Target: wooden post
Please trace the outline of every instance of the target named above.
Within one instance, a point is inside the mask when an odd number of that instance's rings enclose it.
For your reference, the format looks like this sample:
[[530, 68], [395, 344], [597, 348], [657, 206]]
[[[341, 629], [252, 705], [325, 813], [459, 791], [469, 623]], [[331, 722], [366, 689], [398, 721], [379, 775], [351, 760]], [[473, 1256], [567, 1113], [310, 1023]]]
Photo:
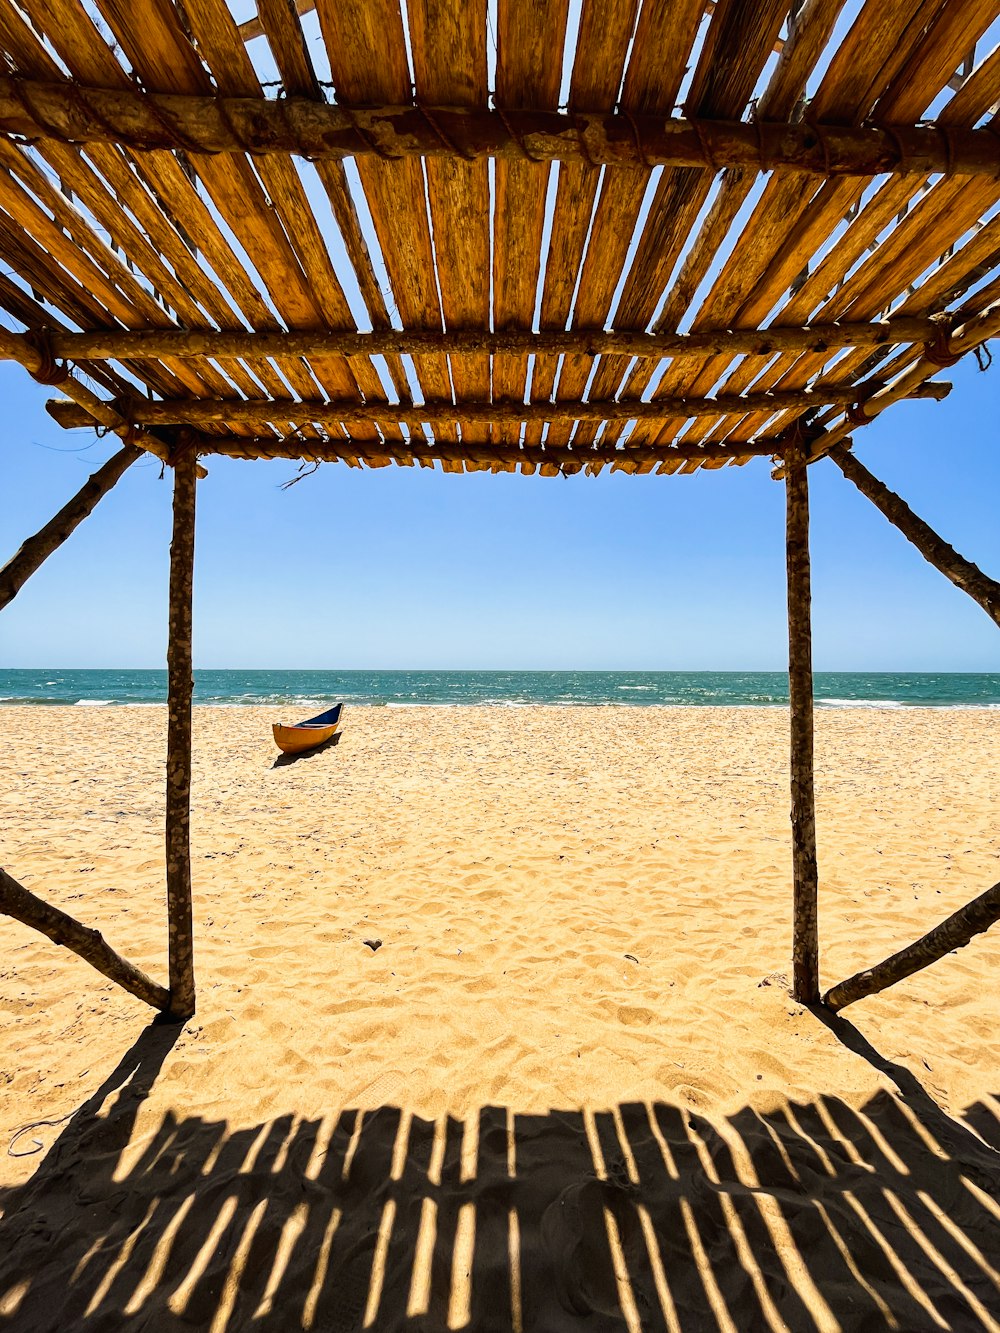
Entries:
[[813, 690], [810, 611], [809, 513], [806, 451], [803, 445], [791, 445], [786, 455], [786, 540], [789, 658], [791, 812], [793, 857], [793, 995], [800, 1003], [809, 1004], [819, 1001], [817, 900], [818, 886], [815, 821], [813, 743]]
[[956, 586], [973, 598], [996, 624], [1000, 627], [1000, 584], [990, 578], [973, 563], [960, 555], [908, 507], [904, 501], [867, 470], [851, 452], [840, 443], [829, 449], [829, 456], [841, 470], [880, 511], [883, 515], [907, 537], [925, 559], [941, 572]]
[[872, 968], [860, 972], [834, 987], [824, 997], [824, 1004], [832, 1010], [837, 1011], [862, 998], [879, 992], [920, 970], [949, 953], [967, 945], [974, 936], [986, 930], [1000, 918], [1000, 882], [952, 915], [918, 940]]
[[168, 913], [170, 1010], [176, 1018], [186, 1018], [195, 1012], [195, 994], [190, 852], [191, 704], [193, 685], [192, 642], [192, 602], [197, 466], [195, 449], [188, 446], [174, 461], [173, 530], [170, 552], [168, 670], [168, 729], [166, 775], [166, 873]]
[[67, 540], [82, 520], [90, 514], [101, 498], [110, 491], [131, 464], [141, 456], [143, 450], [127, 444], [97, 470], [71, 500], [42, 528], [28, 539], [0, 571], [0, 610], [9, 603], [27, 580], [60, 545]]
[[54, 942], [71, 950], [107, 977], [152, 1007], [163, 1011], [171, 1005], [168, 992], [109, 946], [98, 930], [84, 926], [74, 918], [45, 902], [0, 869], [0, 911], [39, 931]]

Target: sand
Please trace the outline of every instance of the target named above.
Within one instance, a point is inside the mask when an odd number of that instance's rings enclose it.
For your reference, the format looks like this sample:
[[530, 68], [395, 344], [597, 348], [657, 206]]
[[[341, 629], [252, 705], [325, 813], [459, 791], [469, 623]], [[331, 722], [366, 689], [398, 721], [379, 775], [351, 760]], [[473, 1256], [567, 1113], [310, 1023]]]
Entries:
[[[825, 1022], [788, 995], [790, 878], [785, 711], [777, 709], [455, 708], [349, 709], [341, 744], [276, 767], [267, 708], [195, 710], [194, 850], [199, 1009], [187, 1026], [150, 1025], [151, 1011], [27, 928], [0, 921], [0, 1142], [0, 1274], [0, 1326], [15, 1329], [601, 1329], [1000, 1328], [1000, 928], [912, 979]], [[1000, 711], [821, 710], [816, 721], [823, 984], [880, 959], [1000, 879]], [[159, 708], [6, 708], [1, 863], [25, 885], [83, 920], [156, 978], [166, 978], [161, 828], [165, 715]]]

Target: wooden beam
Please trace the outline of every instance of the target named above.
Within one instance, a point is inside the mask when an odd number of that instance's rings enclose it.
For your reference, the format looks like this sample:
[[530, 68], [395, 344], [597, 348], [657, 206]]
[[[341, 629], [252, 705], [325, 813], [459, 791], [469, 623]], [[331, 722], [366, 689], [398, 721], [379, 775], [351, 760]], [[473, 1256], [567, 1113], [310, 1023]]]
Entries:
[[[770, 355], [780, 352], [824, 352], [849, 347], [875, 347], [929, 341], [948, 329], [947, 316], [866, 322], [744, 330], [719, 330], [682, 334], [592, 330], [548, 331], [500, 330], [496, 331], [378, 330], [371, 333], [284, 331], [280, 332], [216, 331], [178, 329], [108, 330], [51, 334], [49, 341], [52, 355], [65, 361], [140, 360], [186, 357], [237, 358], [400, 355], [434, 352], [449, 354], [547, 353], [597, 356], [611, 354], [651, 359], [715, 355]], [[23, 359], [16, 334], [0, 340], [0, 358]]]
[[103, 975], [155, 1009], [167, 1011], [170, 1007], [170, 996], [168, 992], [109, 946], [98, 930], [86, 927], [69, 915], [46, 903], [16, 881], [0, 868], [0, 911], [42, 933], [55, 943], [71, 950]]
[[785, 453], [787, 587], [789, 651], [791, 818], [793, 859], [793, 995], [803, 1005], [819, 1001], [818, 966], [818, 880], [815, 819], [813, 734], [813, 700], [808, 476], [805, 445], [791, 446]]
[[31, 341], [22, 336], [0, 328], [0, 359], [15, 359], [40, 383], [56, 385], [68, 396], [79, 412], [82, 424], [102, 427], [164, 461], [169, 458], [170, 447], [149, 431], [141, 431], [121, 416], [108, 401], [102, 399], [87, 386], [75, 378], [66, 367], [55, 362], [49, 350], [44, 354], [38, 348], [45, 340]]
[[81, 86], [70, 81], [44, 82], [4, 77], [0, 82], [0, 132], [39, 141], [50, 139], [74, 143], [114, 143], [135, 151], [182, 149], [192, 153], [298, 154], [316, 160], [364, 156], [399, 157], [500, 158], [534, 162], [558, 160], [613, 167], [662, 166], [802, 173], [820, 177], [948, 174], [996, 176], [1000, 168], [1000, 145], [990, 130], [914, 124], [847, 126], [817, 124], [698, 120], [632, 114], [568, 113], [532, 108], [466, 108], [407, 105], [350, 108], [299, 97], [276, 99], [190, 96]]
[[195, 991], [190, 850], [190, 815], [193, 666], [192, 651], [192, 614], [197, 462], [193, 447], [180, 451], [174, 464], [173, 531], [170, 552], [169, 607], [169, 630], [167, 656], [168, 690], [168, 730], [166, 772], [166, 863], [169, 969], [171, 1011], [184, 1019], [195, 1012]]
[[[890, 384], [867, 399], [864, 404], [865, 417], [870, 421], [894, 403], [910, 396], [912, 392], [940, 370], [943, 364], [951, 365], [959, 358], [1000, 335], [1000, 301], [980, 311], [964, 310], [955, 316], [956, 327], [946, 342], [947, 358], [935, 354], [927, 355], [928, 350]], [[810, 462], [823, 456], [836, 444], [846, 439], [860, 423], [848, 418], [826, 430], [811, 450]], [[783, 475], [780, 470], [773, 475], [779, 480]]]
[[46, 524], [36, 533], [28, 538], [0, 571], [0, 609], [8, 605], [26, 581], [43, 563], [46, 559], [66, 541], [83, 519], [89, 515], [103, 496], [109, 492], [132, 463], [142, 456], [142, 450], [135, 446], [127, 444], [97, 470], [71, 500]]
[[1000, 627], [1000, 584], [989, 577], [976, 565], [959, 554], [907, 506], [903, 500], [869, 472], [843, 444], [837, 444], [829, 450], [829, 456], [841, 470], [893, 525], [903, 533], [926, 560], [941, 572], [956, 586], [973, 598], [996, 624]]
[[[503, 422], [588, 421], [657, 421], [673, 417], [686, 418], [774, 412], [856, 402], [859, 390], [852, 386], [832, 386], [819, 390], [799, 389], [740, 395], [720, 395], [714, 398], [664, 398], [648, 402], [616, 401], [536, 403], [501, 402], [427, 402], [421, 405], [363, 402], [353, 399], [298, 402], [238, 399], [182, 399], [153, 401], [137, 398], [114, 400], [115, 410], [136, 424], [146, 426], [187, 424], [192, 426], [221, 425], [265, 428], [275, 422], [309, 423], [337, 428], [343, 422], [394, 422], [439, 424], [457, 421]], [[88, 415], [66, 400], [52, 400], [45, 406], [54, 419], [67, 429], [89, 426]], [[952, 385], [937, 381], [919, 386], [918, 397], [940, 400], [948, 395]]]
[[425, 466], [464, 463], [469, 471], [488, 469], [570, 475], [585, 471], [594, 476], [606, 467], [627, 473], [672, 472], [688, 461], [744, 461], [756, 457], [774, 457], [784, 447], [779, 440], [726, 444], [681, 442], [676, 445], [617, 445], [613, 440], [577, 448], [567, 445], [542, 445], [437, 441], [432, 444], [423, 439], [374, 441], [353, 439], [332, 435], [326, 438], [295, 436], [198, 436], [198, 453], [253, 460], [289, 459], [322, 462], [345, 462], [376, 467], [392, 464]]
[[977, 898], [953, 914], [915, 942], [873, 967], [858, 973], [835, 986], [824, 997], [824, 1004], [836, 1012], [866, 996], [876, 994], [969, 943], [972, 938], [986, 930], [1000, 919], [1000, 883], [997, 883]]

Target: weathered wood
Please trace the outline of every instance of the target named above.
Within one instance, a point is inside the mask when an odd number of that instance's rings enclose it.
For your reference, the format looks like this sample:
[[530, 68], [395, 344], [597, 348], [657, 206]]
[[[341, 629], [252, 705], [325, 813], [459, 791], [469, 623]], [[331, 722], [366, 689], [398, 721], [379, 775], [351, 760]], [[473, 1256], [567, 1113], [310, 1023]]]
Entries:
[[977, 602], [994, 622], [1000, 627], [1000, 584], [983, 573], [978, 566], [961, 556], [924, 521], [915, 514], [902, 499], [866, 469], [843, 444], [838, 444], [829, 450], [829, 456], [841, 470], [893, 525], [907, 537], [925, 559]]
[[187, 1018], [195, 1011], [195, 993], [190, 848], [190, 815], [193, 666], [192, 649], [192, 605], [196, 493], [196, 452], [190, 447], [179, 452], [174, 465], [173, 530], [170, 552], [169, 607], [169, 633], [167, 655], [168, 691], [168, 728], [166, 774], [166, 873], [168, 916], [170, 999], [172, 1013]]
[[116, 412], [110, 403], [102, 399], [87, 386], [54, 364], [51, 356], [43, 357], [37, 347], [27, 342], [23, 336], [0, 330], [0, 358], [17, 360], [34, 377], [46, 383], [56, 383], [74, 404], [80, 415], [81, 423], [101, 426], [165, 461], [169, 455], [169, 447], [150, 432], [138, 430]]
[[561, 112], [539, 108], [333, 105], [299, 97], [268, 100], [253, 97], [158, 93], [6, 78], [0, 80], [0, 133], [77, 143], [116, 143], [137, 152], [164, 149], [210, 154], [299, 154], [315, 160], [373, 156], [389, 160], [403, 157], [498, 158], [532, 161], [557, 160], [615, 167], [684, 166], [802, 172], [817, 176], [939, 173], [995, 176], [1000, 166], [1000, 147], [989, 129], [941, 128], [916, 124], [850, 126], [833, 124], [673, 118], [605, 112]]
[[[857, 401], [858, 391], [854, 386], [835, 386], [816, 391], [804, 389], [712, 398], [665, 398], [646, 403], [608, 401], [547, 403], [427, 402], [421, 405], [372, 403], [353, 400], [315, 400], [300, 402], [234, 399], [181, 399], [152, 401], [136, 398], [114, 400], [113, 410], [136, 424], [158, 426], [184, 424], [195, 426], [222, 424], [262, 428], [281, 419], [334, 427], [344, 422], [450, 423], [456, 421], [512, 422], [636, 420], [641, 421], [760, 412], [848, 404]], [[65, 429], [91, 425], [89, 414], [66, 400], [50, 400], [45, 408]], [[918, 386], [914, 396], [941, 400], [950, 392], [951, 384], [936, 382]]]
[[141, 457], [142, 450], [132, 445], [126, 445], [99, 468], [69, 502], [46, 524], [36, 533], [28, 538], [0, 571], [0, 609], [8, 605], [26, 581], [44, 562], [47, 558], [65, 542], [84, 518], [89, 515], [103, 496], [109, 492], [131, 464]]
[[169, 992], [111, 948], [97, 929], [86, 927], [69, 915], [45, 902], [0, 869], [0, 911], [45, 935], [55, 943], [71, 950], [103, 975], [155, 1009], [166, 1011], [170, 1009]]
[[[372, 333], [287, 331], [238, 332], [195, 329], [102, 330], [53, 334], [49, 340], [52, 356], [66, 361], [129, 360], [200, 357], [225, 358], [300, 356], [417, 354], [534, 353], [574, 354], [592, 357], [611, 354], [648, 359], [708, 355], [770, 355], [782, 351], [828, 352], [846, 347], [871, 347], [928, 341], [947, 328], [947, 317], [911, 318], [879, 321], [761, 329], [718, 329], [685, 334], [575, 329], [569, 331], [481, 330], [378, 330]], [[22, 336], [6, 334], [0, 341], [0, 359], [21, 359], [30, 352]]]
[[214, 436], [196, 435], [198, 453], [248, 459], [282, 459], [357, 463], [380, 466], [393, 462], [408, 466], [416, 462], [424, 466], [442, 465], [460, 473], [463, 463], [511, 470], [521, 466], [527, 473], [546, 464], [552, 469], [547, 475], [579, 472], [585, 468], [597, 473], [606, 465], [631, 472], [663, 464], [663, 470], [671, 470], [686, 460], [745, 461], [755, 457], [773, 457], [784, 447], [780, 441], [701, 445], [685, 442], [673, 447], [662, 444], [621, 449], [611, 439], [579, 448], [566, 445], [521, 445], [510, 441], [472, 442], [426, 441], [412, 437], [407, 442], [374, 442], [334, 436], [328, 438], [226, 435]]
[[[965, 312], [965, 320], [951, 335], [947, 344], [949, 355], [957, 357], [965, 355], [990, 340], [1000, 336], [1000, 300], [988, 305], [989, 297], [984, 293], [979, 293], [985, 307], [973, 314]], [[865, 403], [865, 415], [870, 420], [894, 403], [902, 400], [939, 370], [938, 360], [924, 356], [917, 357], [914, 364], [885, 388], [872, 395]], [[812, 451], [810, 462], [822, 456], [834, 445], [845, 439], [857, 425], [846, 419], [825, 432], [820, 445]]]
[[1000, 920], [1000, 883], [997, 883], [916, 941], [875, 966], [858, 973], [830, 989], [823, 998], [823, 1003], [832, 1010], [838, 1011], [862, 998], [878, 993], [933, 963], [948, 954], [967, 945], [970, 940]]
[[793, 994], [798, 1001], [807, 1005], [819, 1000], [818, 967], [818, 880], [815, 819], [813, 735], [813, 700], [808, 482], [805, 449], [800, 445], [790, 448], [785, 454], [787, 595], [788, 604], [791, 810], [793, 861]]

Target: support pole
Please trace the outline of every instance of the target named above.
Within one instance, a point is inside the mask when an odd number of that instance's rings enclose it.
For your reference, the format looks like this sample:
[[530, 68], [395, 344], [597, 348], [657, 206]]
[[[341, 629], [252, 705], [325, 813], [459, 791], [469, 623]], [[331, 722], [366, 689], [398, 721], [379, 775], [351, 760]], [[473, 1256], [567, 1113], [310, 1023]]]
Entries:
[[813, 691], [810, 609], [809, 514], [808, 487], [805, 445], [790, 445], [785, 461], [787, 590], [789, 646], [790, 744], [791, 807], [793, 863], [793, 995], [803, 1005], [819, 1001], [817, 900], [818, 890], [815, 820], [813, 746]]
[[197, 457], [193, 447], [181, 450], [174, 462], [173, 531], [170, 551], [168, 671], [168, 728], [166, 774], [166, 870], [169, 946], [170, 1010], [180, 1020], [195, 1012], [190, 844], [191, 738], [192, 729], [191, 704], [193, 685], [192, 642], [192, 607]]
[[960, 555], [906, 505], [904, 501], [868, 471], [844, 445], [838, 443], [830, 449], [829, 456], [844, 474], [917, 549], [921, 555], [955, 585], [975, 600], [995, 623], [1000, 627], [1000, 584], [987, 576], [977, 566]]
[[155, 1009], [166, 1010], [170, 1005], [170, 997], [167, 991], [110, 947], [98, 930], [86, 927], [72, 917], [41, 900], [0, 868], [0, 911], [44, 934], [55, 943], [71, 950], [105, 976]]
[[877, 993], [933, 963], [947, 954], [967, 945], [974, 936], [986, 930], [1000, 918], [1000, 884], [999, 882], [915, 942], [873, 967], [854, 975], [831, 989], [824, 998], [825, 1005], [835, 1012], [860, 999]]
[[80, 523], [90, 514], [97, 504], [113, 487], [131, 464], [141, 456], [142, 450], [130, 444], [126, 445], [100, 467], [69, 502], [40, 530], [26, 540], [17, 552], [0, 571], [0, 609], [8, 605], [26, 581], [61, 544], [66, 541]]

